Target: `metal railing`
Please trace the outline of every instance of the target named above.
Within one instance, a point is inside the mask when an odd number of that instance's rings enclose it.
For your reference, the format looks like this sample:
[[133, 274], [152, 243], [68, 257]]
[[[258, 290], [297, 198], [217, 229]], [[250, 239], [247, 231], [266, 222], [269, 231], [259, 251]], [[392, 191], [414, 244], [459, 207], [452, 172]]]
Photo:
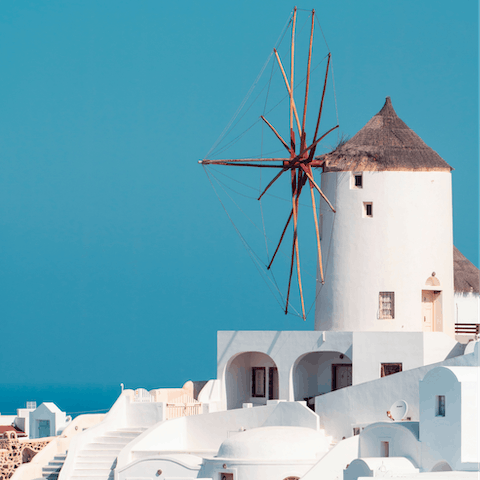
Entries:
[[463, 334], [474, 335], [478, 336], [480, 333], [480, 324], [457, 323], [456, 323], [455, 326], [455, 334]]

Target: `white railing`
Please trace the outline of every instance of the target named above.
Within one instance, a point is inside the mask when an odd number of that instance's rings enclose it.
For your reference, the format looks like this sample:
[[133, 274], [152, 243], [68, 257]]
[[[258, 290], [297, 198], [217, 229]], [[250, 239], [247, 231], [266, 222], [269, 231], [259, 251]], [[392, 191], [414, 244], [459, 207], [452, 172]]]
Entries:
[[140, 388], [134, 391], [134, 395], [133, 402], [136, 403], [150, 403], [154, 401], [152, 396], [146, 389]]
[[200, 414], [202, 407], [201, 403], [181, 404], [172, 404], [166, 403], [166, 418], [167, 420], [171, 419]]

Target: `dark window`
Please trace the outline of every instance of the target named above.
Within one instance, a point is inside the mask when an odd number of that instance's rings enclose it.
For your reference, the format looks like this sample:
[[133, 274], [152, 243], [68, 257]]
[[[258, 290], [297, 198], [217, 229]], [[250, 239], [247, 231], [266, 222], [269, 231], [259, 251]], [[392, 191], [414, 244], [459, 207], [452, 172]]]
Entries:
[[381, 441], [381, 457], [389, 457], [389, 442], [387, 441]]
[[383, 377], [391, 375], [397, 373], [402, 372], [402, 363], [382, 363], [381, 366], [381, 377]]
[[355, 174], [354, 179], [354, 186], [358, 188], [362, 188], [363, 184], [362, 183], [362, 175], [360, 174]]
[[265, 397], [265, 367], [252, 367], [252, 397]]
[[372, 211], [372, 203], [365, 203], [365, 216], [371, 217], [373, 216]]
[[443, 395], [437, 395], [436, 398], [436, 416], [445, 417], [445, 396]]
[[278, 372], [276, 367], [270, 367], [268, 376], [269, 376], [268, 380], [269, 392], [269, 397], [267, 397], [271, 400], [276, 398], [275, 392], [275, 384], [277, 380], [278, 382]]

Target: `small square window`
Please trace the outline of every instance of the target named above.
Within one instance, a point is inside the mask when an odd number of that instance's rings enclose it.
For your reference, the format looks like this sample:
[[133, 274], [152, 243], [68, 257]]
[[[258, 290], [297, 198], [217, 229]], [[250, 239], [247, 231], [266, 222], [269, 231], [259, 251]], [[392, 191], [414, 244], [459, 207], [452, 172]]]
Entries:
[[266, 371], [265, 367], [252, 367], [252, 397], [265, 397], [265, 385]]
[[364, 217], [373, 217], [373, 206], [372, 202], [364, 202]]
[[383, 377], [391, 375], [397, 373], [402, 372], [402, 363], [382, 363], [381, 366], [381, 377]]
[[436, 416], [441, 417], [445, 417], [445, 396], [443, 395], [437, 395], [436, 398]]
[[353, 173], [352, 180], [352, 187], [355, 188], [363, 188], [363, 174], [361, 173]]
[[379, 319], [394, 319], [395, 309], [395, 301], [394, 292], [379, 292]]
[[353, 435], [355, 436], [360, 434], [360, 427], [354, 427], [353, 430]]

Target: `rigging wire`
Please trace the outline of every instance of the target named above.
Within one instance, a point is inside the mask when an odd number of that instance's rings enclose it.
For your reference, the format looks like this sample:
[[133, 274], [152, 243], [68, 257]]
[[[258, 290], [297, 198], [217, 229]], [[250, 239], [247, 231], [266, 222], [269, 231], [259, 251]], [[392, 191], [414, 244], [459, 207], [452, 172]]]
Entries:
[[[221, 169], [215, 168], [214, 169], [212, 164], [209, 165], [204, 165], [214, 171], [217, 175], [221, 175], [231, 180], [241, 185], [246, 188], [257, 191], [255, 187], [242, 182], [233, 177], [222, 172]], [[231, 187], [217, 178], [214, 179], [220, 183], [233, 192], [237, 193], [243, 197], [258, 201], [258, 197], [252, 197], [248, 195], [243, 194], [235, 190]], [[285, 198], [280, 197], [269, 192], [266, 192], [264, 196], [277, 199], [283, 202], [290, 203], [290, 201]], [[312, 209], [311, 205], [307, 203], [298, 203], [303, 207]], [[213, 178], [216, 176], [212, 174]]]
[[[210, 169], [210, 174], [215, 180], [219, 185], [227, 196], [242, 214], [252, 225], [256, 230], [262, 233], [260, 229], [256, 223], [249, 216], [228, 193], [224, 188], [227, 188], [237, 194], [239, 193], [226, 185], [216, 177]], [[249, 247], [258, 259], [263, 263], [265, 268], [267, 266], [253, 248]], [[316, 275], [314, 275], [308, 270], [304, 270], [304, 273], [311, 278], [316, 280]], [[290, 258], [290, 256], [286, 254], [282, 248], [280, 248], [279, 251], [285, 258]], [[271, 238], [270, 239], [267, 234], [266, 238], [270, 243], [275, 244]], [[222, 201], [221, 203], [224, 209], [227, 210]], [[219, 197], [219, 193], [215, 190], [217, 197]], [[253, 199], [253, 197], [246, 197], [248, 198]], [[204, 168], [207, 171], [206, 165]], [[231, 218], [230, 214], [227, 215]], [[245, 195], [239, 194], [245, 197]], [[212, 180], [209, 178], [210, 182]], [[273, 277], [273, 272], [269, 271], [272, 273]], [[232, 223], [234, 223], [232, 219]]]
[[[270, 278], [266, 275], [264, 271], [259, 269], [258, 263], [262, 262], [261, 260], [250, 246], [239, 230], [236, 226], [224, 205], [212, 181], [206, 168], [204, 166], [204, 170], [211, 185], [220, 203], [241, 241], [255, 266], [261, 275], [261, 276], [264, 281], [279, 305], [283, 310], [285, 305], [282, 305], [268, 283], [266, 282], [265, 277], [269, 279], [271, 283], [273, 283]], [[284, 297], [278, 287], [274, 285], [277, 292], [281, 299], [285, 302]], [[292, 307], [297, 313], [300, 316], [294, 307]], [[256, 257], [257, 261], [254, 261]]]
[[[256, 79], [252, 85], [232, 118], [218, 138], [207, 154], [204, 158], [208, 158], [211, 153], [217, 146], [220, 142], [223, 137], [225, 136], [231, 125], [235, 120], [247, 101], [260, 79], [273, 54], [273, 50], [269, 55], [261, 70]], [[293, 16], [293, 11], [286, 23], [282, 32], [277, 40], [277, 45], [279, 41], [283, 41], [283, 38], [292, 20]]]

